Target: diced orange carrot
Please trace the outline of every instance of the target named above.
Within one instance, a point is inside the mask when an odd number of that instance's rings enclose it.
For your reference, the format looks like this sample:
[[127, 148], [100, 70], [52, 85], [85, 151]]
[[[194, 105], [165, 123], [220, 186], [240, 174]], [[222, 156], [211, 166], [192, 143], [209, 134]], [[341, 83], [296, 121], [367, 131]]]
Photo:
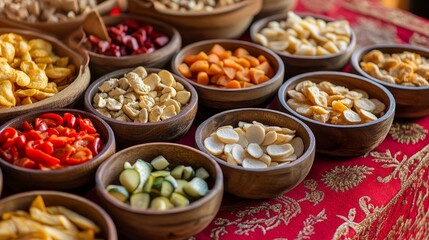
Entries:
[[241, 87], [240, 83], [236, 80], [231, 80], [231, 82], [230, 80], [226, 86], [228, 88], [241, 88]]
[[214, 44], [209, 53], [210, 54], [215, 54], [219, 56], [225, 52], [226, 52], [225, 47], [224, 49], [221, 45], [217, 44]]
[[263, 62], [255, 68], [263, 70], [265, 74], [266, 75], [271, 78], [272, 77], [274, 73], [272, 68], [268, 62], [269, 61], [264, 61], [266, 62]]
[[250, 56], [244, 56], [244, 58], [250, 62], [250, 66], [253, 67], [255, 67], [259, 65], [260, 63], [258, 59], [256, 57], [252, 56], [248, 55]]
[[191, 73], [189, 68], [187, 64], [185, 63], [183, 63], [179, 65], [178, 68], [179, 73], [183, 75], [183, 76], [187, 78], [191, 78], [192, 77], [192, 73]]
[[216, 83], [218, 85], [223, 86], [227, 86], [227, 85], [230, 80], [230, 78], [229, 80], [226, 76], [222, 75], [222, 77], [221, 75]]
[[249, 55], [250, 55], [248, 51], [245, 49], [240, 47], [236, 49], [235, 49], [233, 53], [233, 56], [235, 56], [239, 58]]
[[209, 54], [208, 57], [208, 62], [211, 63], [218, 63], [220, 60], [218, 56], [219, 55], [213, 54]]
[[196, 55], [189, 55], [184, 58], [184, 62], [189, 65], [193, 64], [194, 62], [198, 60], [198, 56]]
[[208, 85], [209, 83], [209, 78], [207, 73], [205, 72], [199, 72], [197, 76], [197, 83], [205, 85]]
[[231, 67], [225, 67], [227, 66], [223, 67], [223, 71], [226, 76], [231, 79], [234, 79], [237, 71], [236, 69]]
[[197, 56], [197, 60], [208, 60], [208, 55], [204, 52], [202, 51], [198, 53]]
[[268, 61], [266, 57], [264, 55], [260, 55], [259, 54], [258, 59], [261, 63], [263, 62], [267, 62]]
[[205, 60], [196, 60], [190, 67], [190, 69], [191, 73], [200, 72], [207, 72], [209, 68], [209, 63]]
[[217, 84], [217, 83], [219, 79], [222, 75], [215, 75], [210, 78], [210, 83], [213, 84]]
[[229, 51], [225, 51], [225, 52], [218, 55], [221, 60], [230, 58], [232, 56], [232, 52], [228, 50]]
[[240, 58], [235, 61], [243, 67], [246, 68], [250, 68], [250, 62], [244, 58]]
[[265, 79], [266, 76], [265, 75], [264, 71], [261, 70], [256, 68], [250, 68], [249, 72], [251, 81], [251, 83], [258, 84], [262, 83]]
[[223, 62], [224, 62], [224, 66], [226, 67], [230, 67], [235, 69], [239, 71], [242, 70], [243, 70], [243, 66], [242, 66], [233, 60], [231, 59], [224, 59]]
[[240, 81], [250, 82], [249, 69], [247, 68], [242, 71], [238, 71], [236, 74], [235, 79], [236, 79]]
[[218, 65], [214, 64], [210, 64], [210, 66], [207, 72], [210, 75], [216, 75], [223, 74], [223, 72], [222, 67], [221, 67]]
[[242, 82], [239, 84], [242, 84], [242, 88], [245, 88], [254, 86], [254, 84], [247, 82]]

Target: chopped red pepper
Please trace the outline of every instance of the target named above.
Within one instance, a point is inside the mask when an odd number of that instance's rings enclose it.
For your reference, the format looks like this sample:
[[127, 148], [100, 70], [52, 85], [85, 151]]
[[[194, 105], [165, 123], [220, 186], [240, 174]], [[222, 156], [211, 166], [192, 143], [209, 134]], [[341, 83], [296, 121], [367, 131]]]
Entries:
[[32, 123], [31, 125], [28, 121], [24, 121], [22, 125], [22, 130], [25, 132], [30, 131], [34, 129]]
[[76, 118], [73, 114], [67, 113], [65, 113], [63, 119], [63, 126], [70, 128], [74, 128], [76, 124]]
[[60, 159], [61, 163], [66, 163], [66, 161], [70, 156], [72, 154], [75, 152], [75, 148], [69, 144], [65, 144], [64, 146], [55, 148], [53, 155], [57, 158]]
[[92, 159], [92, 151], [87, 148], [79, 148], [81, 149], [77, 149], [76, 152], [71, 155], [70, 156], [70, 157], [66, 159], [66, 163], [71, 165], [75, 165], [80, 164], [86, 162], [91, 159]]
[[40, 131], [35, 130], [31, 130], [27, 132], [25, 132], [23, 133], [26, 138], [27, 141], [34, 140], [39, 140], [44, 139], [44, 138]]
[[79, 118], [78, 120], [79, 130], [81, 131], [85, 131], [90, 134], [95, 133], [97, 132], [90, 119], [86, 118], [85, 119]]
[[39, 116], [39, 118], [43, 119], [43, 120], [47, 125], [49, 127], [55, 127], [63, 124], [63, 118], [59, 115], [55, 113], [44, 113]]
[[31, 141], [27, 142], [27, 143], [25, 151], [27, 156], [31, 159], [38, 163], [39, 163], [45, 166], [52, 166], [56, 165], [60, 163], [60, 160], [57, 158], [46, 153], [39, 149], [34, 148], [35, 141]]
[[41, 131], [46, 131], [48, 129], [48, 125], [47, 124], [44, 120], [40, 118], [36, 118], [35, 121], [35, 129]]
[[52, 143], [54, 147], [61, 147], [67, 144], [73, 143], [75, 140], [75, 138], [73, 137], [61, 136], [55, 135], [51, 135], [48, 139], [48, 141]]
[[13, 164], [24, 168], [31, 169], [37, 169], [38, 165], [36, 162], [26, 157], [22, 158], [20, 158], [14, 161]]

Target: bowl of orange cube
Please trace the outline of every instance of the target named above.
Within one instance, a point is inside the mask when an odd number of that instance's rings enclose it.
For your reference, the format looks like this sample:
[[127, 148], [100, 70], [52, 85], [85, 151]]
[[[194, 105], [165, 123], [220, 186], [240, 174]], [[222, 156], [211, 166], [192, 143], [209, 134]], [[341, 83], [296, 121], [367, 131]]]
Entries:
[[171, 68], [173, 72], [186, 79], [195, 87], [198, 93], [200, 102], [203, 106], [214, 109], [230, 109], [257, 106], [264, 104], [272, 100], [276, 92], [283, 82], [285, 69], [281, 59], [272, 51], [266, 48], [252, 43], [239, 40], [219, 39], [215, 39], [196, 42], [185, 47], [173, 58]]

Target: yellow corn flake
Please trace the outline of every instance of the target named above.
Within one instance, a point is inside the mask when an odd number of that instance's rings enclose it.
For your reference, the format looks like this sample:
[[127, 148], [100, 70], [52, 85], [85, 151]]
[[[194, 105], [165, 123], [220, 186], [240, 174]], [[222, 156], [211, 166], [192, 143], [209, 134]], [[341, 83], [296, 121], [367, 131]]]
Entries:
[[33, 39], [29, 41], [28, 42], [28, 43], [32, 50], [33, 49], [42, 49], [51, 52], [52, 50], [52, 45], [48, 41], [41, 39]]
[[34, 70], [30, 70], [28, 73], [29, 76], [31, 81], [30, 82], [27, 86], [27, 88], [31, 88], [40, 89], [46, 88], [48, 83], [48, 78], [43, 70], [39, 69], [32, 69]]
[[0, 56], [6, 58], [9, 63], [11, 63], [15, 57], [15, 50], [14, 46], [10, 43], [8, 42], [0, 41]]
[[11, 81], [7, 80], [0, 80], [0, 106], [3, 107], [9, 108], [14, 106], [16, 105], [16, 101], [15, 97], [13, 93], [13, 85]]
[[54, 68], [46, 69], [46, 75], [50, 78], [56, 79], [60, 78], [64, 78], [70, 75], [71, 74], [71, 70], [68, 68], [56, 67]]
[[[67, 67], [69, 64], [69, 58], [67, 57], [60, 57], [62, 58], [58, 58], [55, 63], [57, 65], [55, 66], [62, 67]], [[74, 66], [73, 64], [72, 66]]]
[[19, 70], [15, 70], [14, 72], [15, 74], [14, 81], [18, 86], [25, 87], [29, 85], [31, 80], [29, 76], [25, 73], [24, 72]]
[[0, 58], [0, 80], [10, 80], [14, 79], [14, 70], [5, 60], [7, 59], [3, 58]]

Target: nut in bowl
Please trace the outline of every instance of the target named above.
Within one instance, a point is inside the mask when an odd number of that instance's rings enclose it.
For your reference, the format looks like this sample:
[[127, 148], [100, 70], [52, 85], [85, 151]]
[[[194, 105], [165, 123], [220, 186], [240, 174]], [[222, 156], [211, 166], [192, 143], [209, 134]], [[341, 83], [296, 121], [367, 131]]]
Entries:
[[[103, 165], [99, 168], [96, 178], [96, 190], [102, 204], [113, 217], [121, 234], [132, 239], [139, 239], [143, 236], [150, 239], [185, 239], [203, 230], [214, 218], [220, 206], [223, 194], [223, 176], [221, 170], [214, 160], [210, 159], [206, 154], [187, 146], [170, 143], [148, 143], [134, 146], [123, 150], [114, 155]], [[197, 169], [204, 168], [209, 176], [206, 180], [208, 189], [207, 195], [194, 201], [187, 206], [171, 208], [162, 206], [170, 205], [168, 199], [173, 199], [172, 195], [178, 192], [171, 193], [171, 197], [165, 197], [167, 193], [162, 186], [157, 191], [157, 186], [160, 178], [163, 185], [171, 186], [168, 179], [177, 176], [173, 166], [181, 166]], [[160, 161], [152, 159], [162, 156], [169, 161], [171, 174], [167, 171], [152, 172], [144, 185], [143, 193], [133, 193], [129, 203], [119, 201], [116, 197], [111, 195], [112, 189], [106, 191], [107, 185], [122, 183], [124, 179], [123, 173], [124, 165], [131, 173], [140, 163], [145, 167], [152, 162], [152, 166], [161, 167]], [[132, 203], [143, 201], [135, 201], [139, 195], [143, 195], [148, 192], [164, 194], [160, 201], [153, 199], [149, 209], [138, 208]], [[183, 177], [186, 171], [182, 169]], [[151, 185], [151, 179], [155, 178]], [[183, 181], [173, 179], [172, 181]]]
[[90, 85], [85, 95], [85, 107], [89, 112], [93, 113], [103, 119], [112, 127], [120, 147], [130, 146], [134, 144], [155, 141], [171, 141], [176, 139], [185, 134], [191, 126], [196, 114], [198, 98], [196, 90], [185, 80], [165, 70], [139, 67], [115, 71], [100, 78]]
[[290, 11], [286, 14], [281, 14], [267, 17], [259, 20], [251, 25], [250, 31], [250, 35], [253, 42], [260, 44], [269, 48], [276, 52], [281, 58], [285, 66], [285, 73], [286, 77], [291, 77], [301, 73], [312, 71], [340, 70], [347, 64], [356, 44], [356, 37], [348, 22], [343, 20], [336, 20], [322, 16], [306, 14], [296, 14]]
[[387, 89], [380, 85], [357, 75], [338, 72], [314, 72], [296, 76], [286, 81], [278, 91], [279, 108], [303, 121], [310, 127], [314, 134], [317, 142], [316, 151], [326, 155], [347, 157], [352, 156], [362, 155], [372, 150], [382, 142], [388, 133], [394, 117], [395, 109], [395, 100], [392, 95]]
[[416, 46], [395, 44], [397, 45], [373, 45], [362, 48], [353, 53], [351, 60], [353, 71], [365, 77], [386, 87], [393, 95], [396, 101], [396, 112], [395, 117], [402, 118], [413, 118], [425, 116], [429, 114], [429, 106], [428, 102], [429, 98], [429, 49]]
[[107, 123], [92, 114], [76, 109], [51, 109], [28, 113], [7, 122], [0, 127], [1, 145], [0, 162], [8, 188], [14, 191], [19, 191], [31, 189], [64, 190], [73, 191], [86, 186], [93, 182], [96, 169], [102, 162], [115, 152], [115, 141], [113, 131]]
[[[270, 198], [292, 189], [304, 180], [311, 168], [315, 155], [315, 139], [310, 129], [302, 122], [295, 117], [274, 110], [246, 108], [225, 111], [211, 117], [201, 124], [196, 131], [195, 140], [197, 146], [200, 150], [210, 154], [222, 168], [225, 180], [225, 190], [229, 193], [244, 198], [259, 199]], [[225, 140], [230, 143], [225, 145]], [[226, 160], [220, 159], [225, 156]]]
[[184, 77], [197, 89], [201, 104], [208, 108], [219, 109], [227, 109], [256, 106], [271, 100], [272, 97], [283, 82], [284, 72], [284, 67], [279, 57], [275, 53], [268, 49], [245, 41], [222, 39], [214, 39], [194, 43], [187, 46], [180, 51], [172, 61], [172, 70], [180, 76]]

